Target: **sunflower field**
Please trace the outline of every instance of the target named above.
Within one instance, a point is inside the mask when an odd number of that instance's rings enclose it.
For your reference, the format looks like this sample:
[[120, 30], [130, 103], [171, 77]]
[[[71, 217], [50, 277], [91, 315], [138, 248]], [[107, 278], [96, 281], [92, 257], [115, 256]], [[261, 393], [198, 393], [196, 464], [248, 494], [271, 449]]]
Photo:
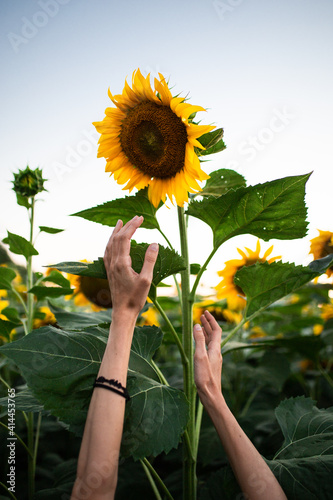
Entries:
[[[106, 109], [104, 120], [93, 124], [101, 135], [97, 155], [106, 159], [106, 171], [132, 194], [73, 214], [86, 220], [112, 227], [121, 219], [125, 224], [136, 215], [144, 215], [142, 227], [159, 232], [165, 239], [165, 246], [161, 245], [147, 302], [139, 316], [132, 344], [127, 383], [131, 399], [126, 408], [116, 499], [232, 500], [246, 498], [240, 490], [214, 428], [199, 401], [194, 384], [192, 327], [208, 309], [224, 329], [221, 346], [223, 357], [222, 389], [229, 408], [277, 477], [288, 499], [329, 499], [332, 493], [333, 453], [333, 380], [332, 376], [333, 314], [332, 288], [333, 260], [333, 233], [322, 230], [308, 245], [314, 260], [306, 267], [283, 261], [266, 242], [272, 239], [290, 240], [307, 237], [305, 190], [309, 174], [291, 176], [251, 186], [238, 172], [224, 168], [206, 174], [202, 167], [207, 156], [224, 151], [223, 129], [199, 123], [196, 115], [205, 109], [177, 95], [173, 97], [162, 74], [152, 85], [138, 70], [133, 74], [132, 87], [126, 82], [122, 94], [109, 96], [114, 106]], [[29, 215], [28, 239], [9, 231], [0, 248], [0, 353], [1, 457], [0, 498], [70, 500], [85, 420], [95, 380], [106, 345], [112, 314], [112, 301], [102, 257], [92, 261], [49, 263], [46, 273], [34, 272], [36, 199], [45, 191], [42, 170], [27, 168], [14, 174], [13, 188], [19, 204]], [[227, 240], [246, 233], [258, 237], [256, 248], [235, 248], [235, 258], [216, 271], [222, 280], [207, 297], [199, 295], [198, 287], [210, 261]], [[191, 263], [188, 239], [192, 218], [200, 219], [211, 228], [214, 243], [203, 263]], [[158, 220], [158, 210], [167, 202], [178, 214], [181, 254], [177, 253]], [[140, 273], [148, 243], [131, 243], [132, 268]], [[62, 228], [38, 227], [52, 239]], [[27, 266], [17, 266], [14, 254], [24, 256]], [[258, 489], [265, 487], [254, 477]]]

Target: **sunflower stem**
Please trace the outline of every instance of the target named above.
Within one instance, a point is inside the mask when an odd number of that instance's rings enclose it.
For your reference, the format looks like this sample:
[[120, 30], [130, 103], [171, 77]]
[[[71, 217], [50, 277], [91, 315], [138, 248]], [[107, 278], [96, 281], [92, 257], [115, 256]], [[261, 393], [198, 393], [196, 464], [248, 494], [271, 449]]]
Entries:
[[190, 270], [188, 250], [187, 229], [187, 223], [183, 207], [178, 207], [178, 216], [180, 237], [181, 249], [181, 254], [185, 263], [185, 270], [181, 272], [182, 315], [183, 325], [182, 329], [183, 335], [183, 347], [185, 355], [187, 359], [187, 363], [183, 364], [184, 390], [186, 396], [189, 403], [189, 419], [186, 430], [188, 441], [183, 452], [183, 500], [195, 500], [197, 487], [196, 470], [196, 457], [193, 452], [197, 449], [197, 440], [195, 423], [196, 395], [196, 390], [194, 382], [193, 342], [192, 335], [192, 315], [193, 297], [190, 293]]
[[[33, 324], [33, 317], [34, 297], [32, 293], [28, 293], [33, 286], [33, 277], [32, 260], [32, 256], [27, 257], [27, 326], [28, 334], [32, 330]], [[30, 237], [29, 241], [32, 246], [33, 244], [33, 238], [34, 220], [34, 216], [35, 200], [33, 196], [31, 199], [31, 205], [29, 219], [30, 217]]]
[[[35, 493], [35, 476], [37, 452], [39, 436], [39, 432], [41, 421], [41, 414], [39, 414], [36, 430], [36, 436], [34, 436], [34, 414], [30, 411], [27, 415], [27, 447], [29, 451], [28, 456], [28, 496], [29, 500], [33, 500]], [[33, 327], [34, 305], [34, 296], [32, 293], [28, 293], [33, 286], [33, 279], [32, 256], [27, 257], [27, 311], [26, 328], [25, 333], [28, 334], [32, 331]], [[35, 199], [33, 195], [31, 198], [29, 218], [30, 224], [30, 237], [29, 241], [32, 246], [33, 244], [34, 225], [35, 205]]]
[[164, 310], [159, 303], [157, 299], [154, 299], [153, 302], [155, 306], [169, 327], [170, 330], [173, 336], [175, 342], [179, 350], [182, 360], [183, 365], [188, 363], [188, 361], [182, 344], [179, 338], [177, 333], [174, 328], [170, 320], [166, 314]]
[[207, 268], [208, 265], [210, 261], [218, 249], [214, 248], [213, 249], [207, 258], [205, 262], [201, 268], [200, 269], [197, 275], [191, 291], [190, 297], [193, 303], [195, 300], [196, 291], [200, 281], [202, 275]]

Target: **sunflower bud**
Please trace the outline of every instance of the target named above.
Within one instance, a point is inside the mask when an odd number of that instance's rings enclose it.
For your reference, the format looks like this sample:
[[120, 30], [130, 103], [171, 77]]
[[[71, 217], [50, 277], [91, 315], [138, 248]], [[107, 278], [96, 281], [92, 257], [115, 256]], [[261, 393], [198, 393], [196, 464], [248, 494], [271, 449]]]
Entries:
[[44, 182], [47, 180], [42, 178], [42, 170], [38, 168], [32, 171], [28, 165], [25, 170], [19, 170], [19, 173], [16, 174], [14, 173], [13, 189], [18, 196], [22, 196], [27, 198], [35, 196], [38, 193], [46, 190], [44, 187]]

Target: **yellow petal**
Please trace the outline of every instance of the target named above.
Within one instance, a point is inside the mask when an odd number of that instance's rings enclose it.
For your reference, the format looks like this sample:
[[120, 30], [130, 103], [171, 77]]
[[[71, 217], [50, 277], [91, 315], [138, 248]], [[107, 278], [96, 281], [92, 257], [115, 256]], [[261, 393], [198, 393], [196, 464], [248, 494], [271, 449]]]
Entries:
[[189, 137], [192, 137], [197, 138], [204, 134], [209, 132], [216, 128], [214, 127], [216, 126], [204, 125], [200, 125], [190, 124], [187, 129], [187, 133]]
[[167, 85], [163, 76], [164, 75], [159, 74], [160, 78], [163, 79], [163, 82], [158, 80], [155, 77], [154, 82], [155, 88], [159, 93], [160, 94], [162, 103], [167, 106], [169, 105], [172, 99], [172, 95]]

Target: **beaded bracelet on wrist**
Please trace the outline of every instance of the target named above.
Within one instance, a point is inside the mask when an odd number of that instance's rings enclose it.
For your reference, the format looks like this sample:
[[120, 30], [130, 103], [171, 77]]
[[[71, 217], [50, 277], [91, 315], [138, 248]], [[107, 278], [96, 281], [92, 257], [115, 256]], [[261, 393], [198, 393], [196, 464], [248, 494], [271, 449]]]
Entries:
[[94, 388], [97, 387], [103, 388], [109, 390], [118, 394], [125, 398], [127, 403], [130, 400], [130, 396], [126, 388], [118, 381], [114, 379], [106, 379], [105, 377], [101, 376], [97, 378], [96, 379], [93, 385]]

